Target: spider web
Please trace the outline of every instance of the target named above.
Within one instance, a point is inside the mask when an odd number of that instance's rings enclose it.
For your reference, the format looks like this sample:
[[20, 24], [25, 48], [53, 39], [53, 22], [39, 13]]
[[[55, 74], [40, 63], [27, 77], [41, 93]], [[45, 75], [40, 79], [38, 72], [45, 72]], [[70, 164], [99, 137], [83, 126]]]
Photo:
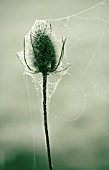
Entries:
[[[48, 107], [49, 113], [51, 117], [51, 125], [56, 118], [61, 119], [67, 121], [71, 121], [75, 120], [81, 116], [84, 112], [87, 104], [88, 99], [91, 95], [101, 99], [105, 102], [109, 102], [108, 97], [108, 87], [104, 88], [100, 81], [102, 75], [101, 74], [102, 68], [101, 63], [103, 58], [104, 48], [102, 42], [106, 28], [108, 27], [109, 20], [102, 15], [102, 10], [108, 10], [108, 8], [105, 1], [103, 1], [98, 4], [76, 14], [62, 18], [57, 19], [53, 20], [48, 18], [49, 23], [51, 23], [53, 32], [57, 43], [57, 48], [60, 53], [61, 49], [62, 43], [62, 38], [67, 38], [65, 49], [65, 53], [59, 70], [61, 70], [70, 64], [72, 66], [67, 69], [58, 73], [48, 76], [48, 84], [47, 91]], [[29, 73], [25, 72], [27, 74], [31, 76], [37, 90], [42, 91], [42, 74], [33, 75]], [[41, 98], [41, 96], [38, 97]], [[42, 100], [39, 101], [42, 102]], [[30, 47], [25, 47], [28, 48]]]
[[[109, 9], [107, 5], [107, 1], [102, 1], [96, 5], [89, 8], [76, 14], [62, 18], [55, 19], [48, 19], [52, 26], [52, 28], [57, 44], [57, 48], [60, 53], [62, 45], [62, 39], [67, 37], [67, 41], [65, 47], [65, 53], [61, 64], [58, 70], [61, 70], [67, 66], [71, 65], [69, 68], [58, 73], [49, 75], [48, 80], [47, 88], [48, 110], [50, 118], [50, 125], [52, 126], [56, 119], [60, 119], [66, 121], [73, 121], [79, 118], [84, 114], [91, 97], [97, 99], [98, 103], [101, 101], [109, 105], [109, 87], [107, 82], [109, 81], [108, 75], [105, 80], [103, 71], [106, 66], [106, 63], [103, 63], [104, 58], [106, 58], [105, 48], [107, 42], [104, 42], [104, 37], [108, 41], [105, 36], [105, 32], [106, 32], [109, 25], [109, 20], [107, 16]], [[24, 71], [24, 74], [31, 76], [37, 92], [39, 102], [40, 112], [42, 115], [42, 94], [39, 92], [42, 92], [42, 75], [38, 74], [34, 75]], [[93, 102], [89, 104], [93, 109]], [[22, 55], [20, 54], [19, 57], [21, 61]], [[30, 112], [32, 112], [31, 109], [31, 103], [30, 106]], [[105, 11], [106, 15], [102, 12]]]

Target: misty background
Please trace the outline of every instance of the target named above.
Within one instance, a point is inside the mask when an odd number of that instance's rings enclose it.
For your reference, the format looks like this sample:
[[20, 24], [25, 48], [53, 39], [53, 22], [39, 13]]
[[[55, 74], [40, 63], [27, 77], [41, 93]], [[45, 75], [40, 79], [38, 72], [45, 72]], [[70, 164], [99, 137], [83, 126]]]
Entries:
[[[75, 36], [82, 37], [87, 36], [91, 31], [96, 34], [98, 33], [97, 29], [103, 28], [99, 35], [102, 39], [94, 37], [94, 38], [89, 37], [84, 40], [79, 41], [76, 46], [66, 53], [68, 62], [72, 64], [68, 72], [61, 80], [52, 98], [49, 107], [49, 126], [51, 150], [53, 166], [53, 170], [109, 170], [109, 49], [109, 1], [105, 0], [105, 4], [101, 5], [100, 14], [97, 7], [92, 18], [99, 14], [101, 19], [99, 25], [97, 19], [91, 23], [88, 22], [81, 24], [79, 28], [77, 26], [73, 31], [73, 37], [67, 39], [66, 50], [70, 47], [73, 40], [75, 44]], [[23, 41], [24, 37], [28, 32], [30, 30], [36, 19], [54, 19], [74, 15], [101, 2], [101, 0], [52, 0], [24, 0], [20, 1], [14, 0], [0, 0], [0, 35], [1, 39], [0, 44], [0, 106], [0, 170], [48, 170], [48, 165], [46, 153], [43, 125], [43, 115], [41, 109], [41, 95], [40, 90], [36, 90], [34, 84], [29, 76], [25, 77], [23, 74], [23, 69], [17, 57], [16, 52], [23, 50]], [[58, 26], [57, 35], [61, 38], [63, 34], [66, 36], [65, 27], [61, 27], [62, 23]], [[72, 27], [78, 25], [81, 19], [76, 17], [71, 21]], [[96, 44], [99, 47], [94, 58], [92, 57], [94, 53]], [[87, 12], [80, 16], [87, 18], [90, 13]], [[91, 58], [92, 60], [84, 75], [84, 69], [86, 68]], [[54, 28], [57, 24], [54, 21]], [[69, 28], [72, 28], [69, 23]], [[62, 22], [65, 24], [66, 20]]]

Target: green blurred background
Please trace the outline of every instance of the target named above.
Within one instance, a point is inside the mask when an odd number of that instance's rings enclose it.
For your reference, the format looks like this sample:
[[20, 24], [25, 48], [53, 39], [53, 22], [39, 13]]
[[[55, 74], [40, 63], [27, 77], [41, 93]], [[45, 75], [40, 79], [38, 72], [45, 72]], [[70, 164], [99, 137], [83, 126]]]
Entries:
[[[49, 124], [51, 148], [53, 164], [54, 170], [109, 170], [109, 56], [109, 1], [107, 0], [101, 7], [99, 12], [99, 7], [93, 9], [93, 12], [91, 11], [81, 14], [81, 17], [87, 18], [89, 14], [93, 18], [98, 15], [102, 20], [98, 21], [97, 19], [93, 20], [90, 19], [91, 22], [82, 23], [83, 19], [76, 17], [72, 18], [69, 28], [72, 28], [73, 33], [73, 37], [67, 39], [67, 43], [68, 47], [71, 47], [71, 43], [76, 41], [74, 37], [83, 37], [69, 52], [66, 47], [66, 55], [67, 59], [72, 65], [68, 74], [64, 76], [51, 99], [49, 110]], [[101, 0], [21, 0], [0, 0], [0, 35], [1, 39], [0, 44], [0, 50], [1, 54], [0, 59], [0, 136], [0, 170], [47, 170], [48, 166], [46, 154], [43, 124], [43, 117], [41, 109], [41, 97], [40, 90], [36, 90], [30, 77], [28, 77], [28, 84], [23, 74], [23, 70], [15, 53], [23, 48], [23, 39], [25, 34], [27, 34], [36, 19], [54, 19], [72, 15], [89, 8], [101, 2]], [[66, 35], [65, 26], [61, 27], [63, 24], [61, 23], [56, 32], [61, 38], [64, 31], [64, 38]], [[98, 39], [96, 36], [84, 39], [85, 35], [88, 36], [91, 31], [98, 35]], [[93, 59], [96, 44], [98, 45], [98, 49]], [[74, 120], [80, 113], [81, 115], [78, 119]], [[102, 41], [99, 40], [103, 34]], [[29, 102], [32, 110], [30, 112]], [[75, 27], [76, 23], [78, 26], [80, 22], [80, 26]], [[100, 28], [104, 28], [99, 33]], [[64, 25], [67, 22], [63, 20]], [[29, 91], [29, 98], [28, 95], [28, 89]], [[83, 70], [87, 68], [85, 72]]]

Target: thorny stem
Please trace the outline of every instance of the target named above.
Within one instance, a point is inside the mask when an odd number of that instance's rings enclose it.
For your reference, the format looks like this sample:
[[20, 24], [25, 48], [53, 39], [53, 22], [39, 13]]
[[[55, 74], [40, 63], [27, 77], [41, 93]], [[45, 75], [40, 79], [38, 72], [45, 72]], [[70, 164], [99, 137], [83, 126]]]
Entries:
[[47, 85], [47, 74], [43, 74], [43, 107], [44, 121], [44, 125], [45, 133], [46, 141], [47, 151], [49, 166], [49, 170], [52, 170], [52, 163], [50, 149], [49, 135], [48, 130], [47, 115], [47, 99], [46, 95]]

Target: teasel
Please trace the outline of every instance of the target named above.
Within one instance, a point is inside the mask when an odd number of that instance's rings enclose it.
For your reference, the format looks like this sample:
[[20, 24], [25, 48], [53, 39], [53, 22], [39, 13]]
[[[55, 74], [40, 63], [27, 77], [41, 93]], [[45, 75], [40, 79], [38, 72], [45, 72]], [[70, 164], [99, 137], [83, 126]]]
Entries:
[[[62, 70], [58, 70], [57, 72], [58, 67], [60, 64], [64, 54], [64, 48], [66, 40], [66, 38], [63, 40], [62, 38], [62, 47], [60, 55], [58, 62], [57, 61], [57, 52], [56, 45], [54, 39], [54, 35], [53, 33], [51, 24], [47, 21], [43, 20], [36, 20], [36, 21], [30, 32], [28, 34], [24, 39], [24, 48], [23, 53], [22, 55], [23, 59], [21, 59], [21, 55], [18, 53], [20, 60], [23, 60], [23, 64], [25, 67], [26, 72], [28, 72], [32, 74], [41, 73], [42, 73], [43, 79], [43, 106], [44, 124], [45, 134], [47, 151], [49, 167], [49, 170], [52, 170], [53, 166], [52, 165], [51, 153], [50, 146], [49, 134], [48, 130], [47, 105], [47, 76], [51, 73], [59, 72]], [[29, 52], [29, 56], [28, 54]]]

